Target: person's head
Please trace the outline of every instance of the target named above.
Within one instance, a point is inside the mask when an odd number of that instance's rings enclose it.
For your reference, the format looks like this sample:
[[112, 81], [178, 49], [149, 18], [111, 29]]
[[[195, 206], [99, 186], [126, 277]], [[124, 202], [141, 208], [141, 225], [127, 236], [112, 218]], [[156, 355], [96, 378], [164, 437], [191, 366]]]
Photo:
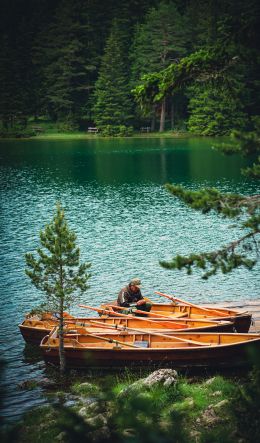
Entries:
[[141, 280], [138, 278], [134, 278], [130, 281], [129, 286], [130, 288], [133, 292], [137, 292], [141, 287]]

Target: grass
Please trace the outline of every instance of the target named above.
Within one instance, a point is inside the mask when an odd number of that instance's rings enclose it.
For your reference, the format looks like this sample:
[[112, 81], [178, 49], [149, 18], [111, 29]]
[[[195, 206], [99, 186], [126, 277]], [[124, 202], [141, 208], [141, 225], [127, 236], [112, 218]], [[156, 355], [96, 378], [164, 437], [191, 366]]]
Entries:
[[[176, 443], [188, 443], [192, 442], [201, 443], [236, 443], [239, 439], [237, 420], [233, 410], [234, 400], [241, 385], [241, 381], [234, 379], [229, 379], [219, 375], [208, 379], [188, 379], [180, 376], [176, 384], [166, 387], [157, 384], [151, 388], [138, 383], [132, 384], [140, 379], [141, 374], [135, 374], [128, 371], [121, 375], [97, 380], [91, 380], [89, 384], [89, 378], [74, 379], [69, 389], [72, 394], [78, 396], [79, 400], [78, 406], [65, 410], [50, 406], [37, 409], [25, 415], [24, 419], [16, 428], [15, 439], [9, 441], [20, 443], [50, 443], [56, 440], [64, 429], [75, 437], [75, 428], [80, 429], [77, 439], [79, 441], [91, 431], [97, 432], [87, 426], [87, 421], [92, 418], [91, 414], [84, 418], [78, 416], [77, 412], [88, 398], [93, 398], [104, 405], [108, 413], [108, 425], [111, 435], [111, 439], [106, 441], [120, 443]], [[215, 422], [206, 422], [207, 411], [217, 418]], [[57, 392], [56, 403], [61, 393]], [[88, 441], [91, 443], [93, 437], [88, 437]], [[77, 423], [69, 426], [68, 423]], [[148, 374], [142, 374], [143, 378]]]
[[[36, 121], [32, 118], [29, 119], [28, 126], [29, 131], [35, 128], [40, 128], [43, 132], [37, 132], [35, 136], [28, 138], [30, 140], [85, 140], [108, 139], [114, 139], [114, 137], [104, 137], [100, 134], [87, 133], [87, 130], [77, 131], [66, 131], [61, 124], [49, 121], [42, 117], [39, 117]], [[169, 130], [162, 132], [142, 133], [138, 131], [134, 132], [133, 136], [127, 138], [129, 138], [172, 138], [180, 138], [193, 137], [195, 136], [184, 131], [175, 131]], [[22, 141], [26, 138], [21, 138]]]

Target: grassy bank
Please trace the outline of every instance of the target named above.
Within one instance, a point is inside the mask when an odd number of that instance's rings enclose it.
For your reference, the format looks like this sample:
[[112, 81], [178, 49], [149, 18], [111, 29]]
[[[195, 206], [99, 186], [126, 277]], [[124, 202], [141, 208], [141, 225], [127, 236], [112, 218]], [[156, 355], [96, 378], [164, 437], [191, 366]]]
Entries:
[[[83, 131], [74, 131], [65, 127], [66, 126], [60, 124], [51, 122], [40, 118], [38, 121], [30, 120], [28, 126], [24, 129], [14, 128], [4, 134], [0, 135], [0, 139], [7, 140], [7, 139], [24, 140], [86, 140], [107, 139], [115, 137], [104, 137], [98, 133], [89, 133], [87, 130]], [[129, 138], [178, 138], [195, 137], [192, 134], [185, 131], [174, 130], [169, 130], [164, 132], [144, 132], [136, 131]]]
[[[84, 139], [88, 140], [88, 139], [92, 140], [103, 139], [116, 139], [120, 137], [104, 137], [99, 134], [94, 134], [83, 132], [62, 133], [56, 132], [49, 132], [51, 133], [46, 132], [35, 136], [33, 139], [42, 140], [77, 140]], [[168, 131], [160, 133], [158, 132], [148, 133], [140, 133], [136, 132], [130, 137], [123, 137], [128, 139], [137, 138], [143, 139], [162, 138], [183, 138], [194, 137], [194, 135], [186, 132], [181, 132]]]
[[66, 443], [76, 442], [151, 443], [188, 443], [192, 442], [203, 443], [238, 443], [255, 442], [260, 429], [259, 422], [259, 374], [245, 379], [231, 379], [219, 376], [197, 380], [193, 378], [177, 377], [174, 383], [164, 387], [161, 383], [148, 386], [131, 374], [103, 379], [102, 385], [94, 384], [90, 378], [74, 381], [66, 392], [58, 390], [50, 395], [50, 405], [35, 410], [26, 414], [22, 421], [5, 434], [4, 441], [22, 443], [46, 443], [58, 441]]

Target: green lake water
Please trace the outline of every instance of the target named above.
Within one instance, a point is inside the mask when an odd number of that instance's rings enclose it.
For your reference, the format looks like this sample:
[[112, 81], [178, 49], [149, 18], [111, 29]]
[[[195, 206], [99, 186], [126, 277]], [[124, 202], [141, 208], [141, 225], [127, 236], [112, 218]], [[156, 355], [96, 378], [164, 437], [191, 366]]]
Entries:
[[[39, 231], [52, 219], [56, 201], [60, 201], [65, 208], [70, 227], [76, 232], [83, 260], [92, 263], [90, 288], [79, 302], [98, 306], [101, 302], [115, 299], [120, 288], [133, 277], [141, 277], [143, 284], [143, 293], [156, 301], [160, 299], [153, 294], [156, 290], [186, 298], [193, 302], [216, 302], [230, 300], [245, 300], [259, 298], [259, 265], [251, 272], [241, 269], [229, 275], [217, 275], [207, 281], [202, 280], [198, 272], [188, 276], [183, 272], [165, 270], [159, 266], [159, 260], [168, 259], [177, 254], [187, 254], [198, 251], [210, 251], [241, 236], [241, 231], [230, 221], [219, 217], [213, 213], [205, 216], [189, 209], [179, 201], [168, 194], [163, 185], [168, 182], [184, 185], [192, 189], [213, 185], [226, 192], [236, 192], [246, 194], [259, 193], [256, 182], [242, 176], [239, 171], [247, 162], [236, 156], [226, 157], [212, 148], [216, 140], [196, 138], [192, 139], [144, 139], [60, 141], [0, 141], [0, 191], [1, 195], [0, 230], [1, 249], [0, 266], [1, 327], [4, 332], [1, 354], [5, 361], [3, 383], [5, 397], [2, 414], [6, 420], [15, 420], [24, 410], [46, 402], [40, 390], [22, 391], [17, 388], [18, 382], [44, 374], [45, 367], [41, 359], [37, 358], [25, 347], [17, 326], [25, 314], [42, 299], [24, 273], [24, 253], [35, 250], [38, 245]], [[74, 314], [91, 315], [76, 306], [71, 310]]]

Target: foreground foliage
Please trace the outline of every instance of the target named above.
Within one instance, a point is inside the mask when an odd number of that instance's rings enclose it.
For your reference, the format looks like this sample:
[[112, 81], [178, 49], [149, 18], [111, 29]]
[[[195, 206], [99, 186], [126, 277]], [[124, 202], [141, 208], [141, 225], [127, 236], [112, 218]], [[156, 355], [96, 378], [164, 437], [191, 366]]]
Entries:
[[56, 392], [52, 406], [47, 406], [27, 414], [21, 423], [5, 435], [5, 441], [36, 443], [47, 443], [58, 440], [65, 443], [92, 441], [100, 442], [159, 443], [187, 443], [192, 441], [200, 443], [209, 442], [235, 443], [239, 440], [244, 443], [257, 441], [257, 436], [260, 430], [259, 416], [260, 410], [259, 369], [255, 368], [251, 375], [244, 379], [228, 378], [219, 375], [209, 378], [200, 379], [179, 377], [176, 384], [169, 386], [156, 385], [149, 387], [139, 383], [134, 375], [130, 373], [116, 377], [106, 378], [102, 388], [83, 379], [70, 387], [70, 391], [78, 396], [74, 406], [69, 408], [62, 406], [68, 393]]

